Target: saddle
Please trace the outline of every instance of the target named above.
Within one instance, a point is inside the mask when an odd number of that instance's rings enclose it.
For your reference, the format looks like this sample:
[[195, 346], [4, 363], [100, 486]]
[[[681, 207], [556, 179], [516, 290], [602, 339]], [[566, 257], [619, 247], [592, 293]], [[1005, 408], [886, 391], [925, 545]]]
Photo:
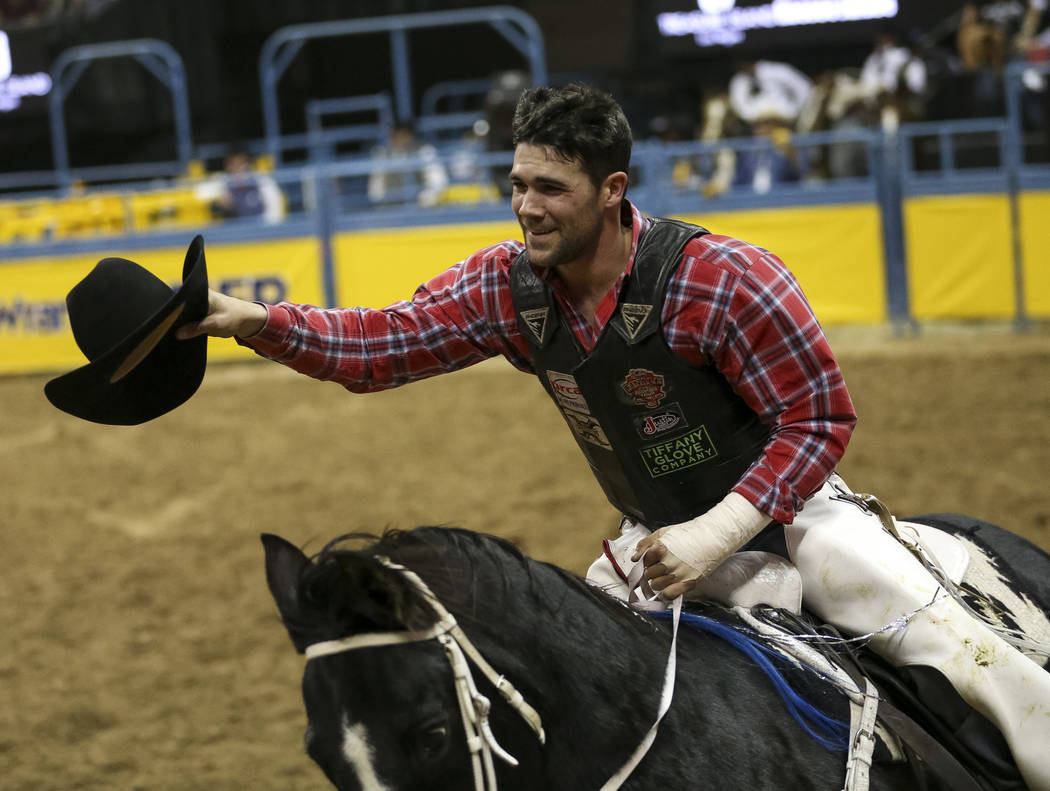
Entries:
[[[729, 609], [744, 626], [764, 636], [792, 662], [839, 680], [852, 704], [846, 789], [866, 789], [868, 769], [872, 762], [919, 761], [953, 791], [1026, 791], [1005, 740], [992, 723], [961, 700], [953, 688], [937, 671], [923, 667], [895, 667], [806, 611], [802, 600], [802, 575], [786, 557], [770, 551], [746, 550], [735, 553], [718, 569], [703, 579], [688, 596], [687, 607], [703, 609], [712, 603]], [[638, 542], [651, 531], [625, 518], [619, 539], [603, 541], [603, 554], [590, 568], [586, 579], [622, 599], [651, 610], [658, 605], [656, 595], [633, 582], [631, 557]], [[927, 558], [952, 585], [962, 585], [971, 561], [971, 553], [958, 538], [930, 525], [893, 519], [898, 538]]]

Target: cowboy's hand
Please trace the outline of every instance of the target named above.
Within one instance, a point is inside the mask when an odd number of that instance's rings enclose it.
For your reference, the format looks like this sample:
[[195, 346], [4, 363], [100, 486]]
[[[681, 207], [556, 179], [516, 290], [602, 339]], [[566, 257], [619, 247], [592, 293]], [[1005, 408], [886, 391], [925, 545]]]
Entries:
[[633, 560], [642, 559], [645, 566], [644, 576], [654, 591], [667, 600], [672, 600], [691, 591], [700, 579], [721, 565], [729, 556], [757, 534], [770, 520], [739, 494], [731, 491], [723, 500], [703, 515], [689, 521], [661, 528], [643, 539], [637, 545]]
[[255, 334], [261, 330], [267, 319], [267, 309], [263, 305], [229, 296], [214, 290], [209, 290], [208, 314], [198, 322], [189, 322], [178, 329], [176, 334], [179, 339], [187, 339], [204, 334], [216, 337], [229, 337], [236, 336], [245, 338]]

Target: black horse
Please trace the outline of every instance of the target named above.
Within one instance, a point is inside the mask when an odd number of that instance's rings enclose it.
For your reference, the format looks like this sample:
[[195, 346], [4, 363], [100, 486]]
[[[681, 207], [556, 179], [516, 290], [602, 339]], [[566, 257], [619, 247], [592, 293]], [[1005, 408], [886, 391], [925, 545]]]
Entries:
[[[384, 557], [418, 574], [488, 663], [537, 710], [545, 730], [545, 744], [484, 676], [478, 674], [477, 689], [492, 702], [491, 730], [500, 746], [517, 759], [517, 767], [496, 761], [500, 789], [597, 790], [625, 763], [655, 721], [670, 643], [668, 620], [638, 613], [559, 568], [530, 559], [503, 540], [463, 530], [427, 527], [389, 533], [358, 550], [345, 549], [339, 539], [312, 560], [283, 538], [264, 534], [267, 581], [296, 649], [355, 635], [413, 633], [433, 634], [438, 615], [422, 592], [400, 571], [381, 561]], [[622, 786], [626, 790], [698, 787], [709, 789], [840, 789], [845, 772], [845, 740], [836, 723], [849, 723], [849, 702], [838, 688], [813, 674], [784, 670], [812, 712], [807, 733], [783, 702], [784, 675], [771, 680], [760, 661], [717, 634], [687, 628], [679, 632], [677, 684], [673, 700], [650, 750]], [[474, 788], [476, 781], [449, 661], [439, 640], [423, 640], [334, 652], [306, 662], [302, 688], [309, 722], [305, 739], [306, 749], [336, 787], [345, 791], [415, 791]], [[945, 787], [924, 762], [885, 758], [872, 768], [871, 789], [932, 789]], [[1007, 535], [1005, 551], [1027, 568], [1041, 564], [1042, 573], [1021, 572], [1025, 580], [1046, 586], [1050, 557], [1031, 545], [985, 524], [994, 537]], [[956, 532], [966, 532], [973, 520], [942, 517], [933, 521]]]

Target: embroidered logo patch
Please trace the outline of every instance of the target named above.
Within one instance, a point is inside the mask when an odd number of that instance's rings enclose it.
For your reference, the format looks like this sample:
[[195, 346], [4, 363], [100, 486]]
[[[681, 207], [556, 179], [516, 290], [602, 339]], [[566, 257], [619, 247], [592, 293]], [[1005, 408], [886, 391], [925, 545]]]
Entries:
[[679, 437], [643, 448], [640, 452], [650, 476], [656, 478], [698, 465], [717, 456], [717, 450], [711, 441], [704, 425]]
[[556, 400], [561, 407], [590, 415], [590, 410], [576, 380], [572, 375], [548, 370], [547, 375]]
[[648, 439], [673, 430], [682, 428], [687, 425], [684, 415], [678, 403], [672, 403], [657, 411], [643, 413], [632, 416], [633, 423], [640, 437]]
[[572, 375], [549, 370], [547, 374], [555, 400], [572, 431], [583, 441], [611, 451], [612, 447], [603, 429], [593, 416], [576, 380]]
[[636, 338], [639, 330], [652, 311], [652, 305], [627, 303], [624, 303], [621, 308], [621, 315], [626, 329], [629, 335], [632, 339]]
[[538, 308], [523, 311], [519, 314], [526, 325], [535, 337], [538, 342], [542, 342], [547, 322], [549, 307]]
[[582, 440], [612, 452], [612, 446], [600, 424], [589, 414], [578, 413], [568, 409], [563, 409], [562, 413], [573, 432]]
[[633, 368], [628, 371], [625, 380], [621, 383], [621, 387], [630, 397], [634, 404], [652, 409], [657, 407], [667, 395], [664, 389], [665, 377], [648, 369]]

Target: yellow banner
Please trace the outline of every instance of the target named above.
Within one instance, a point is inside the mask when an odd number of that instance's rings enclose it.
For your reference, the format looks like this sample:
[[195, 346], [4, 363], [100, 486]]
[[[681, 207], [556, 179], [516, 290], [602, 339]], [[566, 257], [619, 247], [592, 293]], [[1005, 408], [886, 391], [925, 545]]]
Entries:
[[520, 228], [515, 221], [420, 227], [363, 232], [348, 232], [337, 235], [333, 242], [336, 276], [338, 305], [380, 308], [402, 299], [409, 299], [418, 286], [481, 249], [504, 240], [521, 238]]
[[880, 214], [876, 205], [852, 204], [841, 206], [818, 206], [702, 214], [682, 218], [702, 225], [713, 233], [735, 237], [770, 251], [782, 260], [798, 279], [819, 321], [825, 325], [849, 323], [880, 323], [887, 318], [886, 292]]
[[1009, 203], [1006, 195], [927, 196], [907, 199], [903, 206], [909, 290], [913, 315], [917, 320], [986, 318], [1009, 319], [1015, 312]]
[[1019, 201], [1021, 249], [1024, 263], [1023, 272], [1026, 311], [1031, 317], [1046, 318], [1050, 317], [1050, 246], [1048, 242], [1049, 234], [1047, 227], [1050, 216], [1050, 191], [1021, 193]]
[[[71, 370], [88, 362], [74, 342], [65, 307], [65, 296], [103, 257], [122, 257], [136, 262], [175, 288], [179, 286], [186, 247], [138, 249], [128, 246], [105, 252], [45, 258], [32, 258], [0, 263], [0, 374]], [[318, 241], [308, 238], [245, 244], [207, 244], [206, 253], [210, 287], [239, 297], [274, 302], [284, 299], [315, 304], [324, 304]], [[209, 341], [209, 359], [245, 358], [252, 354], [231, 341], [213, 339]]]
[[[886, 315], [880, 218], [877, 206], [852, 205], [718, 213], [682, 217], [688, 221], [698, 223], [717, 233], [735, 236], [773, 251], [796, 274], [822, 323], [881, 322]], [[380, 307], [411, 297], [416, 287], [478, 250], [505, 239], [520, 239], [520, 229], [514, 221], [491, 223], [342, 233], [334, 241], [338, 305]]]

